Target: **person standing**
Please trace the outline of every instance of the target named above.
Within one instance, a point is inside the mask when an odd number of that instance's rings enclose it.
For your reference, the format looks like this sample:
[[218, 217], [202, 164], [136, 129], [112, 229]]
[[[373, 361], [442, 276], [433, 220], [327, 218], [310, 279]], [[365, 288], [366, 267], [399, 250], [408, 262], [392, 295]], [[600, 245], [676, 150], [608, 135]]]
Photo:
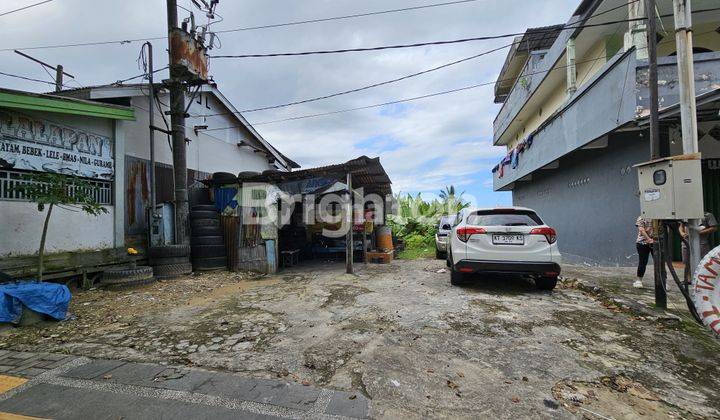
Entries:
[[[700, 222], [699, 230], [700, 238], [700, 253], [702, 258], [710, 252], [711, 248], [710, 240], [712, 236], [718, 229], [718, 224], [716, 218], [712, 213], [706, 212], [703, 218]], [[692, 268], [689, 261], [689, 250], [687, 246], [687, 241], [689, 237], [689, 226], [685, 223], [680, 223], [680, 233], [683, 239], [682, 244], [682, 259], [685, 267], [684, 272], [684, 279], [687, 284], [691, 283]]]
[[637, 278], [633, 285], [636, 288], [643, 288], [643, 280], [650, 257], [652, 255], [653, 245], [655, 241], [653, 238], [653, 227], [652, 220], [646, 219], [641, 216], [636, 220], [636, 225], [638, 232], [636, 242], [636, 247], [639, 258], [637, 272]]

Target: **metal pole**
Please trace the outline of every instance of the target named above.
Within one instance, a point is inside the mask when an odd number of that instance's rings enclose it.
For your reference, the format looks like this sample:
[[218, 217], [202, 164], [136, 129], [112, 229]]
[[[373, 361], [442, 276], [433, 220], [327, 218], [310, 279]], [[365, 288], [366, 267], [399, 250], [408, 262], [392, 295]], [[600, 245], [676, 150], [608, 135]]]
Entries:
[[354, 264], [353, 230], [353, 200], [354, 196], [352, 184], [352, 176], [349, 172], [347, 175], [347, 186], [349, 194], [348, 202], [346, 207], [347, 209], [345, 217], [348, 230], [346, 237], [346, 270], [347, 274], [354, 274], [354, 269], [353, 262]]
[[[694, 68], [692, 29], [691, 0], [673, 0], [676, 37], [679, 85], [680, 91], [680, 103], [683, 149], [684, 154], [699, 153], [698, 139]], [[701, 259], [700, 250], [699, 220], [689, 220], [689, 261], [693, 274]]]
[[187, 183], [186, 139], [185, 130], [185, 99], [184, 88], [174, 66], [176, 52], [172, 42], [173, 30], [178, 26], [177, 5], [176, 0], [167, 0], [169, 60], [170, 66], [170, 81], [169, 85], [171, 125], [173, 150], [173, 160], [175, 191], [175, 228], [176, 232], [175, 239], [175, 244], [189, 244], [189, 209]]
[[155, 101], [154, 78], [153, 51], [152, 44], [148, 41], [146, 43], [148, 50], [148, 70], [149, 92], [149, 127], [150, 135], [149, 139], [150, 143], [150, 157], [151, 163], [149, 172], [150, 180], [151, 208], [151, 215], [156, 218], [157, 208], [156, 192], [155, 169], [156, 165], [155, 150], [155, 130], [154, 117]]
[[[655, 0], [645, 0], [645, 6], [647, 18], [647, 26], [649, 69], [650, 113], [650, 140], [651, 160], [658, 159], [661, 155], [659, 120], [659, 100], [657, 54], [657, 37], [656, 4]], [[665, 258], [669, 257], [665, 252], [665, 242], [667, 238], [663, 221], [658, 221], [657, 231], [658, 235], [658, 241], [653, 247], [653, 251], [655, 302], [658, 308], [667, 308], [666, 281], [666, 273], [664, 267]]]

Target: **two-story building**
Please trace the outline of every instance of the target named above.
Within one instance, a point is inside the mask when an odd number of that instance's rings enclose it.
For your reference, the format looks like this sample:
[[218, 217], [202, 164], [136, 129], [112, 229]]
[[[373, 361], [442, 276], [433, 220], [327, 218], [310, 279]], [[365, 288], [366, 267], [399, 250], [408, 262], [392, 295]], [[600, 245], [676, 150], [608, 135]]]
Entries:
[[[507, 146], [508, 154], [493, 170], [495, 191], [512, 191], [514, 205], [534, 208], [558, 231], [561, 250], [568, 261], [607, 265], [632, 265], [636, 260], [634, 243], [636, 234], [635, 221], [639, 213], [637, 174], [632, 165], [650, 160], [648, 59], [646, 22], [638, 18], [646, 16], [643, 1], [611, 0], [583, 0], [565, 25], [532, 29], [516, 40], [496, 84], [495, 101], [503, 104], [494, 122], [494, 145]], [[716, 214], [720, 213], [720, 14], [717, 0], [693, 0], [693, 9], [695, 77], [699, 127], [699, 146], [702, 153], [706, 209]], [[667, 154], [682, 154], [682, 141], [680, 135], [679, 90], [672, 0], [657, 0], [658, 36], [661, 136]]]

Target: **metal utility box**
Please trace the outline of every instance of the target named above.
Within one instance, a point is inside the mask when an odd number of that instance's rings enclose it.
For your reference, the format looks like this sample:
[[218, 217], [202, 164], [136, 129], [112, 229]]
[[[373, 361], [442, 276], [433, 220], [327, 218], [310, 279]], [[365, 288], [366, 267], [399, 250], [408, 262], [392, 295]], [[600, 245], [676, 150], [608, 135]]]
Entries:
[[704, 210], [701, 163], [701, 157], [699, 153], [669, 157], [635, 165], [638, 170], [638, 175], [641, 210], [642, 217], [648, 219], [681, 220], [686, 219], [701, 219], [704, 215]]

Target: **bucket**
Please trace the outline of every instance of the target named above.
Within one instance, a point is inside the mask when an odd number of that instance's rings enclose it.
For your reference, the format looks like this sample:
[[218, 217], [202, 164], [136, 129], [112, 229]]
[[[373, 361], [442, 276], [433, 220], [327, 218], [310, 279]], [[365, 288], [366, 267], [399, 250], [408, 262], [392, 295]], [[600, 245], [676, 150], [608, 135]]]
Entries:
[[393, 250], [392, 233], [391, 228], [387, 226], [382, 226], [377, 229], [377, 248], [381, 250]]

